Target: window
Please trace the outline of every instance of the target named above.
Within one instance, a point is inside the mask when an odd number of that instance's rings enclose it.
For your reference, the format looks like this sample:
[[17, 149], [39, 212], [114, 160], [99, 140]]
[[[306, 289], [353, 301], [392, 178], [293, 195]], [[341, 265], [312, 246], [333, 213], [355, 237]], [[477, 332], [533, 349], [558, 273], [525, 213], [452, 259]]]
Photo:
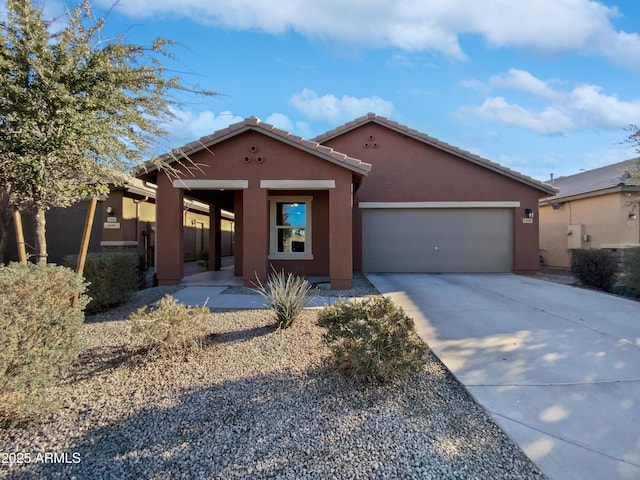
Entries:
[[311, 240], [311, 203], [312, 197], [271, 197], [270, 202], [270, 244], [269, 259], [312, 259]]

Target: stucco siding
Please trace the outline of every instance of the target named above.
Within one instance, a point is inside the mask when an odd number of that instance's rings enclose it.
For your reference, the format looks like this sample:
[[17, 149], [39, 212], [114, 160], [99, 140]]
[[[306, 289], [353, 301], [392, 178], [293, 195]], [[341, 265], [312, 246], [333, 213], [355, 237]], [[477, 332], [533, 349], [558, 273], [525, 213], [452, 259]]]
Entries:
[[[513, 270], [522, 273], [534, 271], [539, 268], [538, 198], [540, 194], [538, 190], [499, 173], [374, 123], [369, 123], [330, 140], [326, 143], [333, 148], [372, 164], [372, 170], [360, 187], [355, 196], [356, 205], [360, 202], [411, 202], [520, 201], [520, 208], [512, 208], [513, 218]], [[354, 212], [354, 270], [362, 271], [362, 212], [357, 208]], [[531, 209], [534, 214], [532, 223], [522, 223], [525, 208]]]
[[[540, 210], [541, 232], [541, 248], [545, 265], [566, 268], [570, 266], [570, 246], [577, 248], [617, 248], [640, 244], [638, 220], [628, 218], [633, 209], [628, 203], [632, 200], [637, 198], [637, 194], [628, 195], [624, 192], [615, 192], [563, 202], [559, 201], [555, 210], [551, 205], [541, 205]], [[581, 232], [580, 239], [568, 238], [568, 230]]]

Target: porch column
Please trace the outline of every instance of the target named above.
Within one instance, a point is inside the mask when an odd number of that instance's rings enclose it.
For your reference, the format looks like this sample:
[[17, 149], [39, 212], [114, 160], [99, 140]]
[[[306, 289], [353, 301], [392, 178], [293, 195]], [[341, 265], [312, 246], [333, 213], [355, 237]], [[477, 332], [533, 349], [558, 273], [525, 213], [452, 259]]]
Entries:
[[261, 280], [265, 280], [267, 276], [268, 234], [268, 203], [267, 196], [268, 190], [259, 188], [258, 184], [253, 184], [243, 191], [242, 214], [242, 235], [243, 277], [245, 286], [253, 286], [257, 277]]
[[243, 237], [242, 231], [243, 217], [243, 210], [242, 206], [243, 196], [243, 191], [234, 191], [234, 212], [235, 216], [234, 221], [233, 253], [234, 257], [234, 276], [242, 276], [243, 272]]
[[353, 267], [352, 238], [352, 186], [351, 182], [338, 182], [335, 188], [329, 190], [329, 215], [330, 219], [329, 240], [329, 274], [332, 289], [350, 289], [351, 285]]
[[178, 285], [183, 277], [184, 252], [183, 239], [183, 191], [178, 188], [174, 188], [170, 179], [164, 173], [158, 173], [158, 179], [156, 205], [156, 273], [159, 285]]
[[209, 236], [209, 270], [219, 271], [221, 268], [221, 245], [222, 241], [221, 230], [221, 209], [219, 205], [211, 205], [209, 217], [210, 221]]

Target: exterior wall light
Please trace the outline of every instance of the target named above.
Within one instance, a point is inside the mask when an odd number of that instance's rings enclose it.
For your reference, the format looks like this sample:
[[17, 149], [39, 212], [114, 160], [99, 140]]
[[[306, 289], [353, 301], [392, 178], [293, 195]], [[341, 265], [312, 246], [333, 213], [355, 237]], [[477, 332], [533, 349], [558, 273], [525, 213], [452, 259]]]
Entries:
[[525, 218], [534, 218], [534, 211], [532, 209], [528, 208], [526, 208], [525, 211]]
[[113, 210], [112, 206], [107, 206], [106, 209], [107, 214], [111, 216], [112, 215], [114, 214], [114, 208]]

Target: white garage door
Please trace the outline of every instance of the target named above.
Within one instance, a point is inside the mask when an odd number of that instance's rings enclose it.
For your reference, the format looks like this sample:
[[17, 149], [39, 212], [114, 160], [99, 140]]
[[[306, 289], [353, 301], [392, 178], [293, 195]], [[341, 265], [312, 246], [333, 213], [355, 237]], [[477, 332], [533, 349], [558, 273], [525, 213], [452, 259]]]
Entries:
[[513, 252], [513, 210], [508, 208], [384, 208], [384, 209], [363, 209], [363, 272], [511, 272]]

